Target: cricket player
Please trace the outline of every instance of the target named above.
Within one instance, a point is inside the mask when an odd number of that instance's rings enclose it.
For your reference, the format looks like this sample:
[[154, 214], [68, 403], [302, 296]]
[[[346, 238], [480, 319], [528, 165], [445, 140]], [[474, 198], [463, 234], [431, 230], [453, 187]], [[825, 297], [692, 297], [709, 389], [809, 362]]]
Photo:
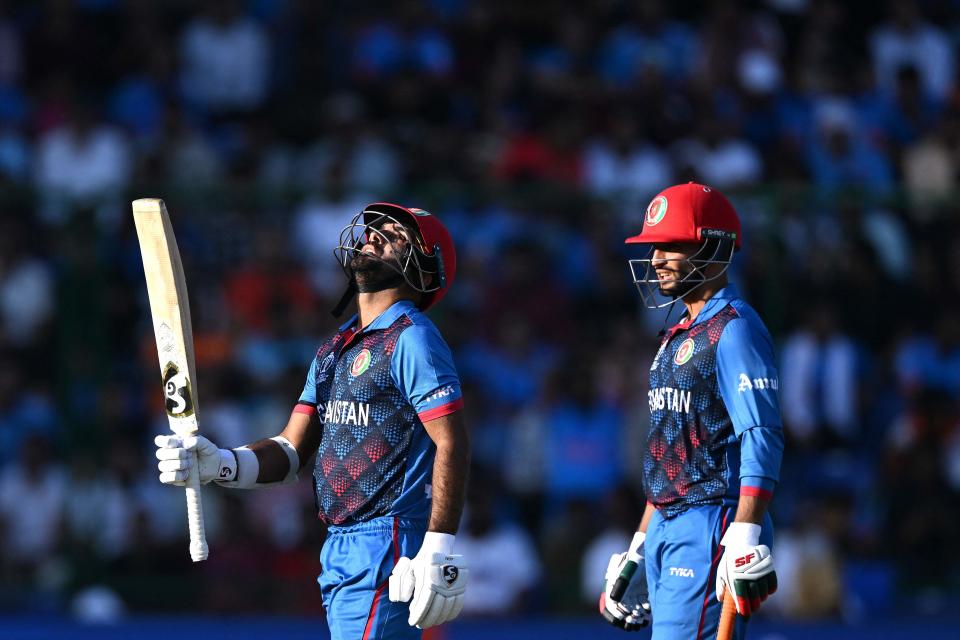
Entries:
[[648, 258], [629, 261], [634, 280], [647, 307], [654, 308], [681, 302], [686, 308], [680, 322], [665, 332], [649, 373], [650, 426], [643, 461], [644, 486], [648, 502], [637, 532], [626, 552], [611, 556], [599, 605], [604, 619], [625, 630], [636, 630], [652, 622], [654, 640], [686, 640], [716, 637], [724, 591], [730, 589], [739, 614], [734, 637], [744, 639], [746, 620], [777, 587], [771, 552], [773, 530], [767, 507], [777, 482], [784, 443], [778, 398], [778, 379], [771, 337], [755, 311], [740, 298], [735, 288], [727, 283], [726, 271], [741, 242], [740, 221], [733, 207], [720, 192], [700, 184], [690, 183], [667, 188], [648, 205], [641, 233], [625, 241], [649, 245]]
[[193, 450], [197, 450], [201, 483], [214, 481], [224, 487], [257, 488], [295, 481], [306, 461], [316, 454], [313, 478], [318, 516], [329, 528], [321, 553], [322, 573], [318, 580], [333, 640], [420, 638], [422, 629], [453, 619], [461, 610], [469, 572], [453, 548], [464, 502], [470, 448], [463, 420], [460, 384], [448, 346], [424, 312], [444, 296], [455, 278], [456, 258], [452, 238], [441, 222], [425, 210], [375, 202], [364, 209], [344, 229], [335, 252], [350, 281], [339, 310], [356, 294], [358, 313], [320, 347], [311, 363], [305, 385], [284, 430], [277, 436], [234, 449], [221, 449], [203, 437], [157, 436], [160, 481], [180, 486], [190, 474]]

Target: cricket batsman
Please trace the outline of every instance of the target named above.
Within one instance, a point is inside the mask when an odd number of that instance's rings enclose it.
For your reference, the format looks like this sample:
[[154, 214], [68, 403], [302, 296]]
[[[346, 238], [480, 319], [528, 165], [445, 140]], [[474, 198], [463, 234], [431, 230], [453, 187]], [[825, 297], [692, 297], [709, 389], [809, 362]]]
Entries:
[[452, 238], [442, 223], [425, 210], [375, 202], [356, 215], [343, 231], [335, 253], [347, 275], [349, 285], [336, 314], [357, 296], [357, 313], [320, 347], [310, 365], [305, 386], [281, 434], [235, 449], [221, 449], [203, 437], [157, 436], [160, 481], [181, 486], [190, 472], [195, 448], [202, 483], [213, 481], [225, 487], [251, 489], [296, 481], [300, 469], [316, 453], [313, 479], [319, 519], [329, 527], [321, 552], [322, 573], [318, 579], [332, 640], [403, 639], [421, 637], [421, 630], [451, 620], [460, 613], [469, 573], [460, 556], [452, 553], [462, 511], [469, 460], [469, 443], [463, 420], [460, 382], [448, 346], [424, 312], [444, 297], [455, 277], [456, 259]]
[[771, 552], [773, 529], [767, 508], [778, 480], [784, 440], [778, 400], [778, 379], [771, 337], [756, 312], [740, 298], [734, 286], [727, 283], [726, 271], [741, 243], [741, 226], [737, 213], [724, 195], [710, 187], [692, 182], [667, 188], [649, 203], [641, 232], [625, 242], [649, 245], [648, 257], [629, 261], [634, 280], [648, 309], [683, 303], [685, 310], [680, 322], [665, 332], [649, 373], [650, 426], [643, 461], [644, 488], [649, 502], [628, 550], [611, 557], [598, 607], [607, 621], [626, 630], [636, 630], [652, 622], [654, 640], [686, 640], [716, 637], [724, 591], [731, 590], [739, 613], [733, 637], [745, 638], [746, 621], [778, 587]]

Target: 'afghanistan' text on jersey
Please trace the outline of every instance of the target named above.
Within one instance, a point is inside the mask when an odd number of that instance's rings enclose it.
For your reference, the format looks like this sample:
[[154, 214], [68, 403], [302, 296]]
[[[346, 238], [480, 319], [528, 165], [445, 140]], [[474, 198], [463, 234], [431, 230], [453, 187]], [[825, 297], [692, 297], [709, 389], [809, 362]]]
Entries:
[[667, 517], [675, 516], [691, 505], [735, 502], [743, 484], [747, 492], [754, 491], [754, 495], [768, 495], [778, 478], [782, 433], [777, 396], [778, 380], [773, 358], [772, 341], [755, 312], [738, 297], [733, 286], [727, 286], [710, 299], [693, 323], [677, 325], [666, 335], [650, 369], [648, 400], [651, 420], [644, 457], [644, 486], [648, 499]]
[[311, 413], [314, 409], [324, 428], [314, 471], [316, 501], [320, 519], [330, 524], [352, 523], [387, 515], [425, 519], [429, 516], [429, 488], [435, 448], [422, 423], [453, 412], [462, 406], [460, 386], [448, 348], [431, 322], [408, 300], [395, 304], [357, 336], [350, 328], [352, 321], [319, 348], [297, 407]]

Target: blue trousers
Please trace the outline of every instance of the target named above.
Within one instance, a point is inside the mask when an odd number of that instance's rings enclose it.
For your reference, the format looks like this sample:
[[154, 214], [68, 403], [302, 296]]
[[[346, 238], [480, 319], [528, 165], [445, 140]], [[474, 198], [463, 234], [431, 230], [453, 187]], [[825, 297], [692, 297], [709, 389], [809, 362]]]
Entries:
[[409, 603], [390, 603], [388, 596], [388, 579], [398, 559], [403, 556], [414, 557], [419, 550], [425, 536], [426, 522], [389, 517], [383, 517], [348, 526], [330, 526], [321, 553], [322, 572], [318, 580], [332, 640], [418, 640], [422, 631], [408, 624]]
[[[645, 553], [648, 584], [653, 620], [652, 627], [652, 640], [704, 640], [715, 639], [722, 605], [716, 599], [716, 573], [722, 549], [719, 542], [735, 514], [735, 508], [729, 506], [707, 505], [692, 508], [671, 519], [663, 518], [658, 511], [653, 516], [649, 524], [645, 541]], [[768, 514], [762, 526], [760, 542], [773, 548], [773, 527]], [[734, 636], [735, 640], [744, 640], [746, 633], [746, 621], [738, 616]]]

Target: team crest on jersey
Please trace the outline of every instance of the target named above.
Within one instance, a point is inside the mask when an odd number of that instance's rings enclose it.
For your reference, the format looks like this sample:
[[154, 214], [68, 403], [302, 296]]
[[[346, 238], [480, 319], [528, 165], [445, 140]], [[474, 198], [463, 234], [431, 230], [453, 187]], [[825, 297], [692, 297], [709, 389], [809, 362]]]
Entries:
[[695, 348], [695, 344], [693, 338], [688, 338], [680, 345], [675, 354], [674, 359], [674, 363], [677, 365], [682, 365], [688, 362], [694, 354]]
[[350, 373], [353, 377], [357, 377], [366, 371], [370, 366], [372, 359], [371, 352], [367, 349], [363, 349], [353, 360]]
[[666, 197], [662, 195], [657, 195], [650, 203], [647, 208], [645, 218], [645, 224], [648, 226], [654, 226], [663, 220], [668, 208], [668, 203]]

